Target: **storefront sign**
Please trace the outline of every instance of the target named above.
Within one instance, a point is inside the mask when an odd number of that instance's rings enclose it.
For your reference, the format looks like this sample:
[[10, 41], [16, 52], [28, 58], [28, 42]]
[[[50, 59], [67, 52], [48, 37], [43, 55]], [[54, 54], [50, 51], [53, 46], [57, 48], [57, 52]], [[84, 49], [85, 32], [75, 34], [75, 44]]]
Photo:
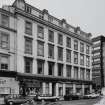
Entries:
[[0, 78], [0, 94], [18, 94], [19, 92], [19, 87], [18, 83], [15, 79], [15, 78], [1, 77]]
[[23, 79], [22, 82], [25, 86], [26, 87], [40, 87], [40, 81], [36, 80], [27, 79]]
[[2, 87], [0, 87], [0, 94], [10, 94], [10, 88]]

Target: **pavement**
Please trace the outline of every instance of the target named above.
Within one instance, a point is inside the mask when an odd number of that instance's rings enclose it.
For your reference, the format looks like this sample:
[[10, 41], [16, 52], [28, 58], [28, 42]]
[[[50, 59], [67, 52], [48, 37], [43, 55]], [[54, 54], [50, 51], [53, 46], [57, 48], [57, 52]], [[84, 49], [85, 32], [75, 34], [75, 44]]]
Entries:
[[[89, 99], [79, 100], [65, 101], [61, 101], [48, 103], [42, 104], [43, 105], [93, 105], [97, 103], [102, 99], [98, 98], [96, 99]], [[37, 105], [37, 104], [36, 103], [36, 105]]]
[[[101, 100], [103, 99], [101, 98], [97, 98], [95, 99], [83, 99], [79, 100], [65, 101], [51, 102], [41, 102], [30, 104], [32, 103], [28, 104], [23, 104], [26, 105], [96, 105], [94, 104], [98, 105], [95, 103], [97, 103]], [[104, 104], [103, 103], [103, 105], [104, 105]]]
[[[78, 100], [67, 101], [63, 101], [59, 102], [58, 103], [62, 105], [93, 105], [99, 102], [100, 101], [100, 97], [99, 99], [90, 99]], [[56, 103], [56, 105], [57, 105], [57, 104]]]

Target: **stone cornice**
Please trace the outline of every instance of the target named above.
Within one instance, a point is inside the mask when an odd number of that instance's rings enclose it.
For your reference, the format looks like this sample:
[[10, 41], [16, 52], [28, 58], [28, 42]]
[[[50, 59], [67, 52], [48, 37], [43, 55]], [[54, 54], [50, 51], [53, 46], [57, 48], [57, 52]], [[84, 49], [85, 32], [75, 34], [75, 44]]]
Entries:
[[16, 16], [12, 13], [1, 8], [0, 9], [0, 13], [3, 13], [13, 17], [14, 17]]
[[71, 32], [65, 29], [54, 24], [43, 19], [41, 19], [38, 17], [34, 15], [27, 13], [26, 12], [21, 10], [21, 9], [16, 8], [15, 10], [15, 14], [20, 14], [20, 15], [35, 21], [39, 23], [43, 24], [50, 27], [63, 33], [71, 36], [72, 37], [76, 38], [89, 44], [92, 44], [91, 40], [90, 40], [87, 38], [85, 38], [81, 36], [76, 33]]

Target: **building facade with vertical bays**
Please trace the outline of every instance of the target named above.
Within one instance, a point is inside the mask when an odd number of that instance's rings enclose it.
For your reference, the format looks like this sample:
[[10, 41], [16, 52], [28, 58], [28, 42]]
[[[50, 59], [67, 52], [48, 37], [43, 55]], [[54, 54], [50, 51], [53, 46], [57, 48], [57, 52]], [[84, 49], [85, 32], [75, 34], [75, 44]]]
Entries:
[[78, 27], [74, 27], [68, 24], [65, 19], [60, 20], [56, 18], [49, 14], [49, 13], [46, 9], [40, 10], [28, 4], [23, 0], [17, 0], [10, 6], [4, 6], [0, 10], [0, 47], [0, 90], [4, 91], [5, 93], [8, 92], [8, 94], [26, 94], [24, 95], [33, 94], [45, 94], [55, 96], [63, 96], [70, 93], [77, 94], [86, 94], [92, 91], [92, 80], [91, 57], [91, 51], [92, 47], [91, 38], [91, 34], [83, 31]]

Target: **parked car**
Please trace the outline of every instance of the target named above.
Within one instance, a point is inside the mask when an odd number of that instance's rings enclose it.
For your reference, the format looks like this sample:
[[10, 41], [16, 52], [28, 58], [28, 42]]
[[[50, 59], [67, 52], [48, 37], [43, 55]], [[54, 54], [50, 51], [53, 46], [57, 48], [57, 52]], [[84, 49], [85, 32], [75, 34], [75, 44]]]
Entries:
[[4, 101], [6, 105], [11, 105], [22, 104], [31, 102], [33, 99], [33, 98], [28, 96], [24, 97], [22, 96], [12, 97], [12, 95], [9, 95], [5, 97]]
[[82, 98], [83, 96], [82, 95], [74, 94], [67, 94], [69, 95], [64, 95], [64, 100], [68, 101], [71, 100], [77, 100]]
[[92, 94], [84, 95], [84, 99], [90, 99], [97, 98], [101, 95], [98, 93], [90, 93]]
[[59, 97], [55, 96], [47, 95], [36, 95], [36, 97], [34, 99], [37, 101], [43, 101], [41, 100], [48, 101], [55, 101], [59, 100]]

